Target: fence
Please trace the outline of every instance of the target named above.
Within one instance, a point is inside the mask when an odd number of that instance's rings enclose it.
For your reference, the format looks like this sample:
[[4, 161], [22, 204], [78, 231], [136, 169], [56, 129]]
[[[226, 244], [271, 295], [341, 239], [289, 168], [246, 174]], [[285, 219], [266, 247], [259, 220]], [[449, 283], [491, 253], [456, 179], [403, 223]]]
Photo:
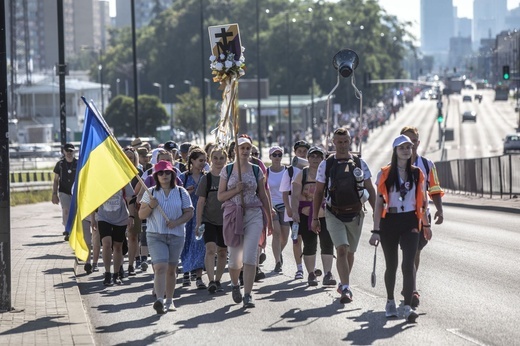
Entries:
[[18, 171], [10, 173], [10, 192], [28, 192], [38, 190], [48, 190], [52, 189], [54, 174], [52, 171], [33, 171]]
[[483, 196], [488, 194], [490, 197], [497, 196], [503, 197], [508, 195], [511, 199], [514, 195], [520, 195], [520, 154], [509, 154], [500, 156], [470, 159], [461, 159], [437, 162], [434, 164], [436, 165], [441, 186], [445, 189], [456, 191], [460, 191]]

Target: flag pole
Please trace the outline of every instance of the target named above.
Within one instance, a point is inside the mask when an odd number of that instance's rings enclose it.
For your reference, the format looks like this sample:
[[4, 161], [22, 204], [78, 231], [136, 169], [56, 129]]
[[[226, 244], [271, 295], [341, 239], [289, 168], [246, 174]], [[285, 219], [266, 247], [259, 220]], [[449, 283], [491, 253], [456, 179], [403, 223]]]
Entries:
[[[105, 120], [95, 105], [93, 101], [87, 102], [84, 96], [81, 96], [82, 99], [86, 105], [93, 113], [102, 124], [105, 129], [112, 139], [120, 146], [117, 139], [113, 134]], [[136, 174], [135, 176], [150, 198], [154, 197], [153, 196], [139, 174]], [[162, 216], [165, 218], [166, 222], [170, 221], [166, 214], [160, 205], [157, 205], [158, 209]], [[123, 159], [127, 160], [127, 164], [134, 165], [125, 154]]]

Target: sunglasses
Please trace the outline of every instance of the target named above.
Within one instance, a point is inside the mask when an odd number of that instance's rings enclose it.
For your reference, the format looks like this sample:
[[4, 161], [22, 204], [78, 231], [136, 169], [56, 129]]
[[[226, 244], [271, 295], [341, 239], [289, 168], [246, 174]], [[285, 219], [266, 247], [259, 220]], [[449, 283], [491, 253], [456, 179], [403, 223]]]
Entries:
[[72, 149], [66, 149], [68, 150], [64, 150], [69, 153], [71, 153], [75, 151]]
[[167, 176], [172, 175], [172, 171], [158, 171], [157, 174], [159, 176], [163, 176], [165, 173]]
[[276, 154], [278, 153], [274, 153], [270, 155], [273, 157], [277, 157], [280, 158], [284, 155], [280, 153]]

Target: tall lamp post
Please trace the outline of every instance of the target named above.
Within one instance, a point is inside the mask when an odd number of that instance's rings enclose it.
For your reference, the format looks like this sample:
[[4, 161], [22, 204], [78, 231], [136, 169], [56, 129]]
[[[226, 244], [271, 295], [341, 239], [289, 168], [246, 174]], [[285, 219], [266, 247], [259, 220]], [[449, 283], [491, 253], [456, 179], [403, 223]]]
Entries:
[[174, 84], [170, 84], [169, 83], [168, 88], [172, 90], [172, 98], [170, 104], [170, 126], [172, 134], [173, 136], [174, 120], [173, 105], [174, 97], [173, 88], [174, 90], [175, 86]]
[[153, 86], [158, 88], [159, 90], [159, 98], [161, 103], [163, 102], [162, 93], [162, 85], [159, 83], [155, 82], [154, 84], [153, 82]]

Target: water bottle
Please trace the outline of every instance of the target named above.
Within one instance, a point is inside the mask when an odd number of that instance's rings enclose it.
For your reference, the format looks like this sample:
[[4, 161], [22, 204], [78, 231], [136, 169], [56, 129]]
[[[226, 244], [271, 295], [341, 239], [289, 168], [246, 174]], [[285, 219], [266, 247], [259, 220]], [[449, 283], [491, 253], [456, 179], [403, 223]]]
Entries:
[[295, 222], [293, 222], [291, 230], [291, 237], [293, 241], [297, 241], [298, 237], [299, 225], [299, 223]]
[[203, 235], [205, 231], [205, 224], [202, 224], [198, 229], [198, 235], [195, 236], [196, 240], [201, 240], [203, 237]]

